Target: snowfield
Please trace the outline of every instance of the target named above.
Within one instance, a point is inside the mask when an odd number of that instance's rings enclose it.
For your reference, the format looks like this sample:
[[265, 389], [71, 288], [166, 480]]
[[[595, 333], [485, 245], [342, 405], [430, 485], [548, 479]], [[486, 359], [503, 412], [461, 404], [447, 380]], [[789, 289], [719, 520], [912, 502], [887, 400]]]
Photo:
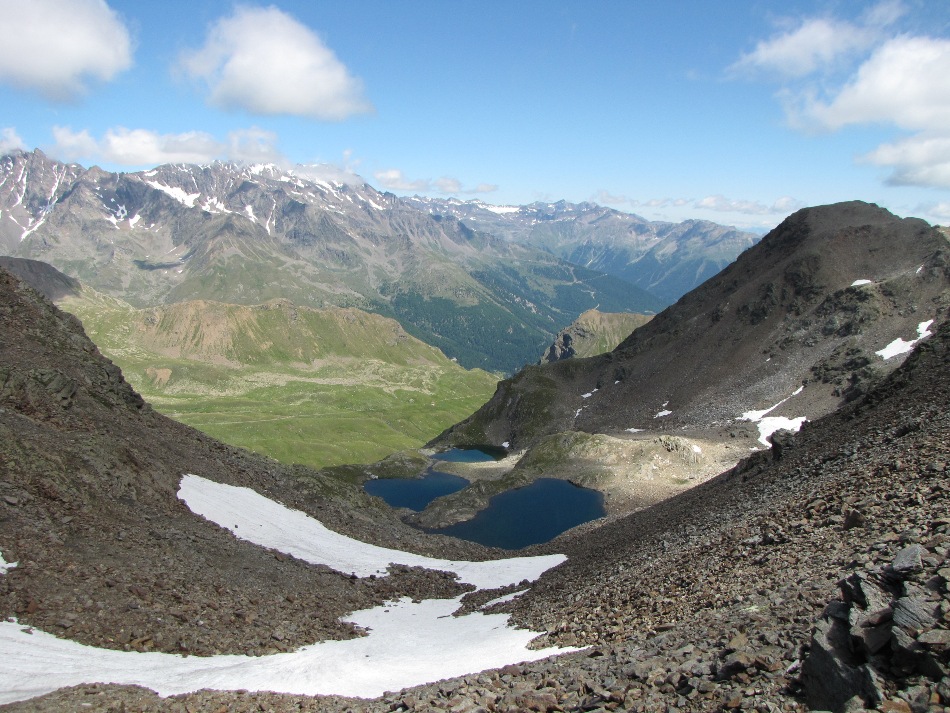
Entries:
[[[535, 660], [576, 649], [528, 650], [527, 645], [538, 633], [508, 627], [508, 615], [477, 612], [457, 618], [450, 615], [460, 607], [460, 598], [413, 603], [407, 598], [351, 614], [346, 620], [366, 629], [369, 635], [356, 639], [315, 643], [293, 652], [260, 657], [237, 655], [185, 657], [176, 654], [127, 652], [87, 647], [11, 621], [0, 622], [0, 704], [29, 699], [68, 686], [91, 682], [144, 686], [164, 696], [193, 692], [201, 689], [269, 691], [305, 695], [338, 695], [370, 698], [391, 691], [510, 664]], [[287, 508], [247, 488], [224, 485], [193, 475], [183, 477], [179, 497], [196, 513], [230, 530], [242, 539], [357, 576], [384, 575], [390, 563], [451, 571], [482, 590], [530, 580], [567, 559], [562, 555], [514, 558], [486, 562], [462, 562], [436, 559], [370, 545], [331, 531], [305, 513]], [[491, 601], [487, 606], [518, 596], [521, 592]], [[0, 574], [11, 568], [0, 556]]]

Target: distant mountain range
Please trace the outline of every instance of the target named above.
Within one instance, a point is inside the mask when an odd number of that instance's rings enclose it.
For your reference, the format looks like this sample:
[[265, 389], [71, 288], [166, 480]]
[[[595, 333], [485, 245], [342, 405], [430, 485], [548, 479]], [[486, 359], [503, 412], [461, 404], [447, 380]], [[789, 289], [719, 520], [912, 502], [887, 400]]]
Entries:
[[451, 216], [478, 230], [500, 236], [509, 241], [539, 248], [569, 262], [618, 277], [655, 295], [669, 304], [717, 273], [736, 258], [740, 253], [757, 242], [761, 236], [703, 220], [689, 220], [679, 223], [646, 220], [638, 216], [588, 202], [573, 204], [563, 201], [552, 203], [537, 202], [524, 206], [495, 206], [475, 200], [437, 199], [414, 197], [404, 201], [434, 215]]
[[591, 204], [495, 208], [479, 203], [430, 202], [380, 193], [361, 180], [343, 180], [311, 166], [285, 171], [269, 165], [167, 165], [136, 173], [116, 173], [53, 161], [39, 151], [13, 153], [0, 159], [0, 253], [45, 261], [95, 289], [141, 307], [198, 299], [256, 305], [282, 297], [304, 307], [352, 306], [398, 319], [407, 331], [467, 366], [509, 372], [535, 360], [562, 327], [587, 310], [653, 313], [733, 259], [755, 237], [709, 223], [657, 224]]

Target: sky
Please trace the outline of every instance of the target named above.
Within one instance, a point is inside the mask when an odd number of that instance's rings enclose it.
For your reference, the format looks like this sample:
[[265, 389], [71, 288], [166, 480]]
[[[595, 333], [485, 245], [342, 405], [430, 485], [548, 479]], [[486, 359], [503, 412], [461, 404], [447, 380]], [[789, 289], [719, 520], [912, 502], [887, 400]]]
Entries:
[[132, 172], [168, 163], [226, 160], [284, 165], [322, 164], [342, 177], [357, 175], [379, 190], [509, 205], [546, 201], [592, 201], [656, 220], [705, 219], [760, 231], [769, 229], [800, 207], [857, 199], [876, 203], [898, 214], [950, 225], [950, 4], [944, 0], [733, 0], [716, 4], [705, 0], [467, 0], [222, 2], [218, 0], [0, 0], [0, 152], [38, 148], [58, 160]]

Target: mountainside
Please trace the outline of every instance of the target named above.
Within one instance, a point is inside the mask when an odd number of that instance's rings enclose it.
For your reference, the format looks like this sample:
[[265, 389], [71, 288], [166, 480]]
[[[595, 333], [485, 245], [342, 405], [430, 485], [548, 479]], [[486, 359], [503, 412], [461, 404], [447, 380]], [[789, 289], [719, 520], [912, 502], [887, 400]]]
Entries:
[[758, 421], [770, 410], [770, 417], [817, 418], [859, 393], [866, 383], [900, 363], [893, 352], [883, 350], [912, 342], [946, 320], [950, 293], [950, 247], [944, 234], [918, 219], [900, 219], [875, 205], [853, 202], [808, 209], [795, 213], [723, 271], [639, 328], [610, 354], [528, 368], [500, 385], [493, 399], [478, 412], [449, 431], [439, 442], [502, 444], [521, 449], [545, 434], [574, 430], [617, 434], [633, 428], [650, 431], [688, 428], [732, 432], [742, 428], [741, 420]]
[[480, 202], [415, 197], [406, 200], [420, 209], [438, 215], [452, 216], [477, 230], [501, 236], [510, 241], [537, 247], [571, 263], [607, 273], [631, 283], [671, 303], [717, 273], [760, 239], [758, 235], [707, 221], [689, 220], [679, 223], [646, 220], [641, 217], [590, 203], [573, 204], [562, 201], [554, 203], [535, 203], [525, 206], [494, 206]]
[[559, 332], [554, 341], [541, 358], [541, 363], [558, 361], [569, 358], [593, 356], [611, 351], [631, 333], [651, 319], [652, 315], [625, 313], [605, 313], [598, 310], [589, 310], [577, 318], [572, 324]]
[[482, 404], [492, 393], [498, 378], [482, 370], [466, 370], [430, 346], [407, 334], [397, 321], [353, 308], [303, 308], [283, 299], [252, 307], [195, 300], [141, 309], [84, 288], [80, 294], [62, 299], [59, 306], [80, 317], [89, 337], [122, 368], [125, 378], [157, 409], [230, 444], [245, 447], [288, 463], [301, 463], [312, 467], [377, 461], [395, 451], [416, 448]]
[[455, 218], [422, 212], [390, 194], [382, 194], [355, 177], [326, 176], [313, 166], [285, 172], [274, 166], [165, 165], [146, 172], [118, 174], [55, 162], [38, 151], [13, 153], [0, 159], [0, 252], [45, 261], [95, 289], [140, 307], [197, 299], [256, 305], [279, 297], [310, 307], [353, 306], [399, 319], [406, 330], [468, 366], [509, 372], [534, 359], [558, 330], [588, 308], [648, 312], [661, 308], [662, 301], [616, 277], [565, 262], [543, 251], [474, 231]]

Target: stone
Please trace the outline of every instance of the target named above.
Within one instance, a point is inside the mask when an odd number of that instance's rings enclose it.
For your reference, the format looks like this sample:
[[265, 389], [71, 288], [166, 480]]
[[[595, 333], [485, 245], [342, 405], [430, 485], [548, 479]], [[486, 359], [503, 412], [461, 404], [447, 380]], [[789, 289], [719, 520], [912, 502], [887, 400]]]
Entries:
[[922, 559], [928, 552], [920, 544], [912, 544], [900, 550], [895, 556], [891, 564], [891, 566], [894, 572], [901, 575], [908, 575], [923, 570]]
[[930, 648], [946, 648], [950, 647], [950, 630], [944, 629], [933, 629], [920, 634], [917, 638], [918, 643], [922, 644]]
[[893, 621], [896, 626], [917, 630], [929, 628], [936, 624], [936, 616], [937, 606], [917, 596], [905, 596], [896, 600], [893, 609]]

